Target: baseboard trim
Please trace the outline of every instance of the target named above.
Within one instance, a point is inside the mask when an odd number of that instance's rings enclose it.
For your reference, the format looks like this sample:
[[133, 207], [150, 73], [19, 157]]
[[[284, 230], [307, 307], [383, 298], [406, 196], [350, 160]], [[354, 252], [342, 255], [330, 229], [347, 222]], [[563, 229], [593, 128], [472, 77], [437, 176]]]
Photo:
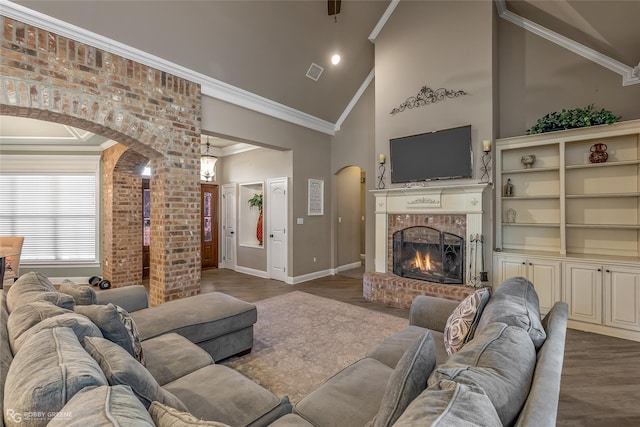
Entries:
[[265, 278], [269, 278], [268, 273], [269, 272], [265, 271], [249, 268], [248, 267], [236, 266], [236, 267], [235, 271], [246, 274], [258, 277]]
[[332, 268], [325, 270], [319, 271], [307, 274], [288, 278], [285, 283], [294, 285], [300, 283], [320, 278], [329, 276], [334, 275]]
[[640, 342], [640, 332], [611, 327], [572, 320], [568, 320], [568, 328], [588, 332], [600, 334], [633, 341]]
[[352, 269], [361, 267], [362, 265], [361, 261], [357, 261], [359, 262], [354, 262], [349, 264], [338, 266], [337, 268], [333, 269], [334, 273], [332, 274], [336, 274], [339, 273], [343, 271], [351, 270]]

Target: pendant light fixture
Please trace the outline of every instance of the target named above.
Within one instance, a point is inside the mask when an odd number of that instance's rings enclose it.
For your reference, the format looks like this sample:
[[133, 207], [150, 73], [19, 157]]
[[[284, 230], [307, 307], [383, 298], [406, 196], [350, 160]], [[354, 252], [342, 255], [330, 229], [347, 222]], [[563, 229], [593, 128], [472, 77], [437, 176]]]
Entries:
[[201, 155], [201, 180], [209, 182], [215, 179], [215, 166], [218, 158], [210, 154], [210, 146], [209, 137], [207, 134], [206, 139], [206, 152]]

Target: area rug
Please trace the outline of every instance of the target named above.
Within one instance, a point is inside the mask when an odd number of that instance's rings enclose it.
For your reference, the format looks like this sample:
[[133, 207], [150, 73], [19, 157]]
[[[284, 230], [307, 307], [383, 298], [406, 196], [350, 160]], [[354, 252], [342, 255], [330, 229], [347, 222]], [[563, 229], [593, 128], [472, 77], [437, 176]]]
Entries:
[[251, 354], [226, 360], [223, 364], [235, 369], [278, 396], [288, 395], [292, 402], [297, 402], [333, 375], [364, 356], [387, 337], [407, 326], [409, 320], [298, 291], [256, 302], [259, 319], [254, 326], [254, 344]]

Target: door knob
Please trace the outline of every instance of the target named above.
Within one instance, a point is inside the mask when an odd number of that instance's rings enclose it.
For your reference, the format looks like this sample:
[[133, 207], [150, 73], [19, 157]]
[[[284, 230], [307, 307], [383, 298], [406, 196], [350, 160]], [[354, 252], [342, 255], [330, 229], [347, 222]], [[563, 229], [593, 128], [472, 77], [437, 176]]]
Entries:
[[269, 237], [272, 238], [274, 237], [274, 234], [270, 234]]

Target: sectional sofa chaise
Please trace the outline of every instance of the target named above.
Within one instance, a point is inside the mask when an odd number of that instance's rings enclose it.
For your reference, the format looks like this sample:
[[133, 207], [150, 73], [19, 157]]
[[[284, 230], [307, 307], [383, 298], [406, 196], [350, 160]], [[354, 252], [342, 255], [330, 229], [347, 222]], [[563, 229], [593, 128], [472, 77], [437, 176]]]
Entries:
[[45, 276], [28, 272], [0, 296], [0, 400], [3, 404], [0, 426], [151, 425], [179, 427], [188, 425], [233, 426], [424, 426], [482, 425], [555, 426], [567, 320], [567, 305], [558, 302], [541, 321], [534, 286], [524, 278], [510, 278], [492, 292], [478, 291], [462, 303], [422, 296], [412, 304], [409, 325], [380, 344], [361, 360], [339, 372], [292, 407], [286, 396], [280, 398], [237, 372], [215, 361], [250, 350], [253, 336], [252, 326], [256, 320], [255, 306], [220, 293], [203, 294], [149, 308], [144, 287], [130, 287], [94, 292], [92, 288], [63, 282], [57, 290]]

